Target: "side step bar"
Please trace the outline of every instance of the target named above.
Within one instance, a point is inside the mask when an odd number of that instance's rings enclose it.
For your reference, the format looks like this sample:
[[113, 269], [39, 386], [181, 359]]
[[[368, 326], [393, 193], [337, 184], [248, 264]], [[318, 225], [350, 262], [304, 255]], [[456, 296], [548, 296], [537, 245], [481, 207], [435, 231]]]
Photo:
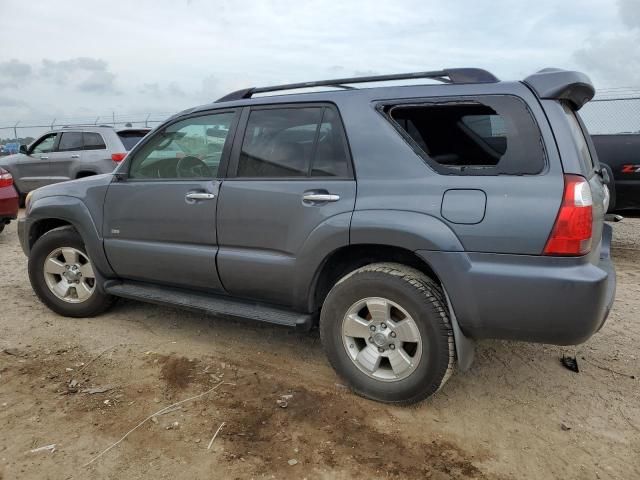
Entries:
[[295, 312], [281, 307], [227, 297], [222, 295], [210, 294], [183, 290], [175, 288], [152, 285], [136, 282], [107, 281], [104, 287], [105, 292], [115, 296], [157, 304], [171, 306], [218, 315], [224, 315], [260, 321], [307, 330], [313, 326], [313, 315]]

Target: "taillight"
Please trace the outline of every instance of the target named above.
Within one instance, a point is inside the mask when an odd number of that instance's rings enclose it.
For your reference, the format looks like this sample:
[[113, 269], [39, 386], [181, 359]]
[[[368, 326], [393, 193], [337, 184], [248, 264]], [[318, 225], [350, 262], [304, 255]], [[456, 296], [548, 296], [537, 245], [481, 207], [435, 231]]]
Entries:
[[125, 153], [112, 153], [111, 157], [114, 162], [120, 162], [125, 158], [127, 154]]
[[565, 175], [563, 200], [552, 231], [544, 250], [544, 255], [564, 255], [571, 256], [584, 255], [590, 251], [592, 242], [592, 196], [590, 187], [585, 178], [575, 175]]
[[13, 185], [13, 178], [11, 174], [5, 170], [4, 169], [0, 169], [0, 187], [7, 187]]

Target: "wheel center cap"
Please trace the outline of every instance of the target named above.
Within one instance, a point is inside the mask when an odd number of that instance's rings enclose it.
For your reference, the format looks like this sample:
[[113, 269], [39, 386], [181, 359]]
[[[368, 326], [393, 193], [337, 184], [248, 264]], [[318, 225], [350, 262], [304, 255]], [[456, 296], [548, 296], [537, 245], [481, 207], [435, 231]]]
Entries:
[[382, 333], [376, 333], [373, 337], [373, 341], [378, 347], [382, 347], [386, 345], [387, 341], [386, 335]]

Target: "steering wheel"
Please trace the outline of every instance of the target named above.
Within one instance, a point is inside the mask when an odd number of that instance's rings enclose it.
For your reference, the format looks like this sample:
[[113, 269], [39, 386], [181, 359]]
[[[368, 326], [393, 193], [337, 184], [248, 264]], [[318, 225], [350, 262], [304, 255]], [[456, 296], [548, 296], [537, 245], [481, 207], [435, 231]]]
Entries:
[[208, 165], [198, 157], [194, 156], [184, 156], [176, 163], [176, 174], [178, 178], [190, 178], [211, 177], [212, 173]]

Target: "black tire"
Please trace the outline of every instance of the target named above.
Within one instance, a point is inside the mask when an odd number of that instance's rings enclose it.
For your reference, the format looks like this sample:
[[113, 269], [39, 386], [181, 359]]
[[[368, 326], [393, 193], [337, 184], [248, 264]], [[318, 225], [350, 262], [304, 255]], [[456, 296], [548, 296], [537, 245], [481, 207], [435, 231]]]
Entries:
[[1, 234], [4, 229], [6, 224], [4, 222], [0, 222], [0, 232]]
[[30, 252], [28, 263], [28, 271], [31, 284], [38, 298], [49, 308], [60, 315], [70, 317], [90, 317], [95, 316], [107, 310], [113, 303], [114, 297], [101, 292], [99, 288], [95, 288], [90, 297], [81, 303], [69, 303], [56, 297], [45, 283], [44, 264], [48, 255], [59, 247], [72, 247], [86, 254], [86, 250], [81, 237], [73, 227], [66, 226], [53, 229], [40, 237], [36, 242]]
[[[389, 263], [378, 263], [359, 268], [339, 280], [329, 293], [322, 307], [320, 323], [320, 331], [323, 347], [332, 366], [357, 394], [374, 400], [388, 403], [409, 404], [418, 402], [437, 392], [452, 374], [455, 366], [455, 344], [446, 301], [442, 291], [436, 283], [421, 272], [405, 265]], [[342, 321], [350, 307], [360, 300], [368, 297], [384, 297], [399, 305], [409, 313], [417, 325], [424, 352], [414, 371], [407, 377], [400, 380], [388, 382], [372, 378], [358, 368], [347, 352], [342, 339]]]

